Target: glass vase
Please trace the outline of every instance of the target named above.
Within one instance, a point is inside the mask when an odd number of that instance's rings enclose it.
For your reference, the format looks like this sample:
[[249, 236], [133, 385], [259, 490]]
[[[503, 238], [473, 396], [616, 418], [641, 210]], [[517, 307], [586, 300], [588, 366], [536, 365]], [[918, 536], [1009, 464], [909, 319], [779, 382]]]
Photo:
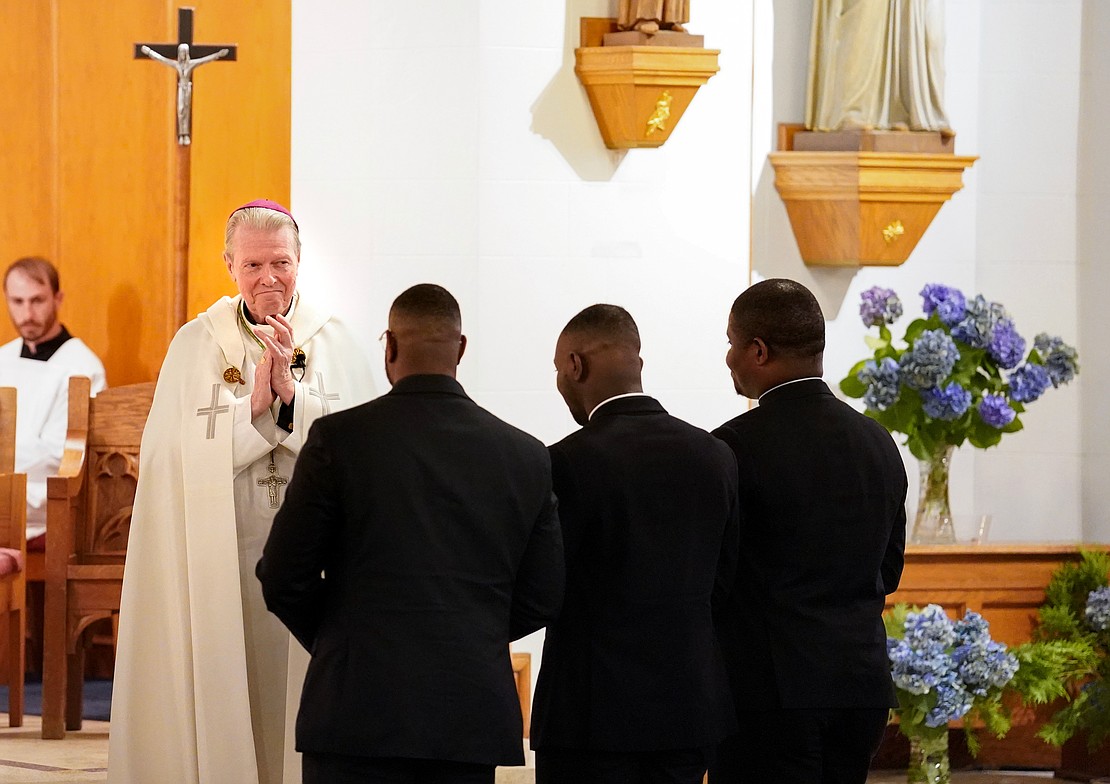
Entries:
[[907, 774], [907, 784], [950, 784], [950, 767], [948, 749], [948, 736], [947, 727], [943, 727], [943, 732], [923, 735], [914, 735], [910, 737], [910, 759]]
[[910, 538], [913, 544], [935, 544], [954, 543], [956, 540], [949, 500], [949, 478], [951, 461], [955, 446], [942, 444], [925, 460], [919, 461], [920, 473], [920, 484], [918, 505]]

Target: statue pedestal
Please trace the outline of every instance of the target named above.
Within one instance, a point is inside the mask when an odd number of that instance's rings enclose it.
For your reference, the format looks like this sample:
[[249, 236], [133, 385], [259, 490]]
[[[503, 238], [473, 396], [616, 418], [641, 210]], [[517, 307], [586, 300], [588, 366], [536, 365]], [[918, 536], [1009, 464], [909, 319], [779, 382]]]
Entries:
[[792, 151], [902, 152], [911, 153], [954, 154], [955, 135], [932, 131], [853, 130], [831, 131], [810, 131], [800, 130], [793, 133]]
[[[575, 72], [585, 89], [606, 148], [617, 149], [660, 146], [665, 143], [699, 88], [718, 71], [718, 50], [684, 46], [598, 45], [606, 35], [625, 35], [615, 31], [615, 20], [603, 18], [582, 18], [581, 23], [581, 47], [575, 50], [576, 60]], [[655, 40], [667, 36], [667, 30], [651, 36], [636, 32], [630, 34]], [[685, 38], [698, 38], [687, 34], [670, 33]]]
[[[860, 147], [892, 144], [940, 144], [947, 135], [898, 132], [853, 131], [843, 132], [806, 132], [795, 126], [780, 127], [780, 151], [769, 155], [775, 173], [775, 186], [785, 204], [801, 256], [807, 265], [840, 267], [897, 266], [906, 261], [944, 202], [963, 186], [962, 173], [976, 161], [978, 156], [958, 156], [950, 153], [869, 151]], [[820, 144], [838, 143], [849, 146], [849, 151], [798, 150], [798, 139], [821, 136]]]

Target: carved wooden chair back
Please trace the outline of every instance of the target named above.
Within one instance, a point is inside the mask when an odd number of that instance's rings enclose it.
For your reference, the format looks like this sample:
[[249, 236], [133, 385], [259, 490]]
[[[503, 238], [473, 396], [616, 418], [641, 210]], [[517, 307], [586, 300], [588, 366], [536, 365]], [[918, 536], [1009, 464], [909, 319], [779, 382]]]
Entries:
[[43, 681], [43, 738], [63, 738], [67, 729], [80, 729], [85, 650], [90, 625], [101, 619], [117, 620], [130, 522], [138, 475], [140, 441], [153, 398], [154, 382], [110, 388], [89, 399], [89, 379], [70, 378], [68, 434], [58, 476], [48, 478], [47, 559]]
[[15, 388], [0, 388], [0, 659], [4, 664], [0, 675], [8, 686], [9, 696], [8, 705], [9, 727], [22, 727], [26, 613], [25, 609], [26, 575], [24, 567], [26, 559], [26, 475], [14, 473], [14, 464], [17, 402]]

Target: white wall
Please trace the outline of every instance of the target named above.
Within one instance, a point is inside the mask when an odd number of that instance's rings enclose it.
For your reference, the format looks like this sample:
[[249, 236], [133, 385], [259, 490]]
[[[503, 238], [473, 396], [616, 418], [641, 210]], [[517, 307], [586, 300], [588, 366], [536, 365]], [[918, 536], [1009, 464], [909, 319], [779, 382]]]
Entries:
[[[752, 8], [743, 2], [695, 2], [690, 31], [705, 34], [707, 46], [720, 49], [720, 71], [699, 92], [664, 148], [613, 153], [604, 147], [583, 90], [572, 71], [580, 16], [615, 16], [616, 0], [568, 0], [564, 3], [511, 0], [415, 0], [405, 3], [357, 0], [293, 0], [292, 202], [304, 239], [301, 288], [325, 296], [362, 333], [375, 366], [382, 361], [375, 339], [384, 328], [389, 304], [407, 286], [420, 282], [440, 282], [459, 298], [469, 342], [459, 379], [478, 403], [550, 444], [575, 428], [554, 387], [552, 354], [559, 329], [579, 310], [600, 300], [622, 304], [638, 319], [644, 346], [645, 386], [674, 413], [704, 427], [715, 427], [741, 410], [723, 363], [728, 308], [749, 277], [750, 144]], [[538, 637], [517, 647], [539, 653]]]
[[1078, 309], [1080, 341], [1085, 350], [1082, 356], [1083, 390], [1080, 409], [1082, 425], [1082, 512], [1086, 537], [1096, 541], [1110, 541], [1110, 416], [1107, 406], [1110, 396], [1110, 351], [1105, 347], [1110, 333], [1105, 316], [1110, 298], [1110, 262], [1108, 258], [1105, 225], [1110, 212], [1110, 147], [1106, 141], [1105, 129], [1110, 127], [1110, 49], [1105, 45], [1110, 39], [1110, 4], [1102, 0], [1086, 0], [1083, 4], [1081, 79], [1078, 176], [1079, 188], [1079, 290]]
[[[920, 313], [919, 292], [926, 282], [940, 282], [1004, 303], [1029, 343], [1038, 332], [1047, 331], [1078, 345], [1084, 376], [1068, 387], [1052, 391], [1028, 408], [1023, 432], [1006, 436], [999, 448], [983, 451], [964, 446], [955, 456], [952, 501], [954, 513], [993, 513], [992, 540], [1072, 540], [1110, 535], [1110, 520], [1099, 531], [1083, 529], [1080, 403], [1084, 389], [1096, 389], [1095, 302], [1079, 303], [1077, 287], [1077, 166], [1079, 153], [1081, 0], [947, 0], [946, 109], [957, 134], [957, 153], [982, 156], [964, 176], [965, 187], [942, 209], [907, 263], [897, 268], [864, 267], [858, 271], [807, 268], [800, 259], [769, 164], [764, 164], [755, 191], [753, 271], [757, 277], [792, 277], [814, 289], [828, 318], [826, 378], [836, 383], [866, 351], [858, 310], [859, 292], [877, 284], [895, 289], [908, 309], [894, 334]], [[803, 121], [811, 0], [760, 0], [774, 14], [773, 123]], [[1094, 216], [1109, 203], [1105, 177], [1092, 180], [1089, 276], [1101, 275], [1103, 294], [1107, 289], [1106, 264], [1097, 267], [1093, 234]], [[1087, 504], [1107, 501], [1107, 491], [1089, 471]], [[1101, 439], [1088, 441], [1088, 450], [1101, 450], [1101, 477], [1107, 476], [1106, 430]], [[1106, 111], [1107, 55], [1098, 53], [1103, 115]], [[916, 501], [916, 461], [905, 453], [911, 477], [911, 515]], [[1098, 11], [1104, 33], [1109, 32], [1106, 3]], [[773, 135], [774, 125], [754, 129], [756, 138]], [[1098, 131], [1093, 129], [1088, 147], [1097, 147]], [[1102, 143], [1102, 173], [1110, 162]]]

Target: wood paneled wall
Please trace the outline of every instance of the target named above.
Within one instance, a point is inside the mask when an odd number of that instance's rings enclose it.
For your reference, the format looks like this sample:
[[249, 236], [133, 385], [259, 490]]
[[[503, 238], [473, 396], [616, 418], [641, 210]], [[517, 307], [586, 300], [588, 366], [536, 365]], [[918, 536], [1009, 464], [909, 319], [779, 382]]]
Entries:
[[[65, 295], [61, 319], [103, 358], [111, 386], [154, 379], [176, 328], [172, 312], [173, 218], [176, 74], [163, 64], [133, 59], [133, 43], [177, 41], [177, 3], [148, 0], [0, 0], [0, 178], [4, 193], [0, 219], [0, 270], [20, 255], [43, 254], [58, 266]], [[222, 261], [223, 227], [229, 210], [253, 198], [266, 197], [289, 203], [291, 0], [187, 0], [195, 9], [196, 43], [237, 43], [238, 61], [203, 65], [194, 72], [191, 244], [189, 270], [188, 311], [191, 316], [234, 289]], [[7, 341], [17, 333], [3, 316], [0, 339]]]

